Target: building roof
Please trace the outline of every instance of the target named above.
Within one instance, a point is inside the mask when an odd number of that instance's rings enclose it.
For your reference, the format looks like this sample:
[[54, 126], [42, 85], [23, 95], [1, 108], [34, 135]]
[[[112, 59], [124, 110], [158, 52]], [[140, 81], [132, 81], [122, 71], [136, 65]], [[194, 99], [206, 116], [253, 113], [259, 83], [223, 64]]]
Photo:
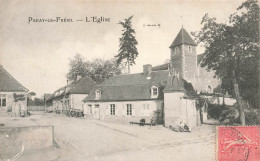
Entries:
[[[75, 94], [89, 94], [91, 90], [97, 86], [97, 84], [94, 80], [87, 76], [85, 77], [84, 77], [65, 86], [60, 88], [53, 93], [47, 100], [48, 101], [52, 100], [52, 99], [60, 97], [64, 97], [64, 95]], [[55, 93], [61, 91], [58, 95], [55, 96]]]
[[[142, 73], [125, 75], [121, 75], [112, 77], [101, 84], [92, 90], [90, 94], [83, 100], [84, 102], [89, 101], [117, 101], [138, 100], [151, 100], [151, 87], [154, 86], [158, 87], [158, 97], [153, 99], [162, 99], [163, 97], [163, 89], [165, 88], [167, 80], [168, 75], [168, 71], [154, 71], [147, 77]], [[99, 100], [95, 100], [95, 93], [98, 88], [101, 92], [101, 97]]]
[[164, 90], [164, 93], [169, 93], [178, 91], [180, 92], [184, 92], [186, 97], [196, 97], [197, 95], [197, 94], [194, 89], [191, 83], [189, 83], [185, 80], [178, 76], [174, 75], [170, 76], [168, 78], [167, 84]]
[[[160, 71], [152, 71], [148, 78], [142, 73], [125, 75], [115, 76], [107, 80], [92, 90], [88, 96], [82, 101], [87, 102], [95, 102], [116, 101], [130, 101], [143, 100], [164, 99], [164, 92], [167, 86], [171, 87], [167, 84], [170, 83], [168, 79], [169, 77], [169, 70], [162, 70]], [[171, 88], [171, 90], [167, 90], [167, 92], [171, 92], [178, 91], [185, 92], [189, 96], [195, 92], [191, 84], [189, 84], [184, 80], [180, 78], [180, 83], [174, 83], [174, 88]], [[151, 98], [151, 88], [155, 85], [158, 89], [158, 98]], [[101, 95], [100, 99], [96, 100], [96, 90], [101, 90]]]
[[171, 45], [170, 48], [183, 44], [191, 45], [196, 46], [197, 46], [197, 45], [185, 29], [182, 27], [175, 39]]
[[21, 84], [12, 76], [4, 69], [2, 65], [0, 65], [0, 91], [3, 92], [26, 92], [30, 91]]
[[45, 101], [52, 96], [52, 94], [46, 93], [44, 93], [44, 101]]

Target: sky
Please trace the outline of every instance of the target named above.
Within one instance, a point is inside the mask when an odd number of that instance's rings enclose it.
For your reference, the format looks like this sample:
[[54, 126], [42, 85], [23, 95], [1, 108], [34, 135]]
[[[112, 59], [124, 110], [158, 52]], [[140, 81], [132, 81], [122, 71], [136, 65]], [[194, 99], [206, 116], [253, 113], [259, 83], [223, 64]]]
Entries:
[[[120, 0], [122, 1], [113, 0], [102, 1], [87, 0], [0, 0], [0, 64], [16, 79], [30, 91], [36, 92], [37, 97], [41, 97], [44, 93], [50, 93], [66, 84], [66, 74], [69, 69], [69, 61], [78, 53], [85, 57], [88, 61], [97, 58], [111, 59], [118, 53], [119, 45], [119, 39], [122, 33], [122, 27], [117, 23], [133, 15], [132, 25], [136, 32], [136, 38], [138, 42], [137, 47], [139, 54], [136, 60], [136, 65], [131, 67], [131, 73], [135, 73], [142, 72], [142, 66], [145, 64], [158, 65], [163, 63], [170, 58], [170, 51], [169, 47], [180, 30], [182, 26], [189, 32], [198, 31], [202, 28], [201, 21], [203, 16], [207, 13], [211, 17], [216, 17], [219, 22], [227, 22], [229, 15], [235, 12], [237, 8], [243, 1], [239, 0], [163, 0], [154, 1], [156, 0]], [[74, 22], [29, 22], [29, 19], [56, 19], [57, 17], [68, 19], [72, 19]], [[109, 22], [95, 23], [97, 22], [86, 22], [86, 17], [109, 18]], [[199, 44], [197, 48], [197, 54], [203, 53], [203, 48]], [[155, 26], [146, 26], [148, 25], [157, 25]]]

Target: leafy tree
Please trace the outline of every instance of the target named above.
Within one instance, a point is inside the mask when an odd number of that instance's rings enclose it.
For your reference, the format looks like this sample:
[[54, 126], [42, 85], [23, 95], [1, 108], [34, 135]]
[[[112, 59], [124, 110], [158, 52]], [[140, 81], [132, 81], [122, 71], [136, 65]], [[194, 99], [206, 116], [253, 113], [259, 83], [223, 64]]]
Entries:
[[119, 53], [115, 56], [117, 59], [117, 65], [122, 64], [120, 63], [124, 60], [126, 60], [125, 64], [127, 64], [128, 69], [128, 73], [130, 73], [130, 65], [131, 67], [134, 63], [135, 65], [135, 60], [138, 55], [138, 52], [136, 46], [138, 43], [136, 39], [135, 38], [135, 31], [132, 27], [132, 20], [133, 16], [126, 18], [124, 22], [121, 21], [120, 20], [118, 24], [122, 25], [123, 29], [122, 37], [119, 39], [120, 43], [119, 48]]
[[89, 76], [98, 83], [101, 83], [107, 79], [115, 75], [117, 75], [121, 74], [122, 67], [117, 65], [115, 60], [108, 60], [97, 58], [93, 60], [90, 65], [90, 70], [91, 68], [90, 74]]
[[82, 56], [78, 54], [73, 58], [75, 59], [70, 60], [70, 68], [68, 73], [67, 74], [67, 79], [70, 80], [75, 80], [77, 76], [82, 76], [80, 77], [88, 76], [98, 83], [100, 83], [109, 78], [115, 75], [121, 74], [122, 68], [124, 68], [120, 65], [117, 65], [115, 60], [114, 59], [108, 60], [97, 58], [92, 61], [86, 61], [83, 56]]
[[69, 67], [70, 65], [69, 71], [66, 76], [68, 80], [76, 80], [78, 75], [79, 76], [84, 77], [84, 76], [89, 75], [89, 62], [87, 62], [84, 58], [84, 57], [77, 53], [72, 60], [71, 58], [70, 60]]
[[218, 23], [216, 18], [210, 18], [207, 13], [202, 20], [203, 27], [200, 32], [193, 33], [197, 41], [202, 43], [205, 48], [205, 57], [202, 61], [201, 65], [202, 67], [206, 66], [208, 70], [215, 70], [217, 75], [222, 81], [221, 87], [223, 88], [224, 92], [227, 91], [235, 96], [238, 103], [241, 125], [245, 125], [244, 105], [242, 99], [253, 102], [257, 105], [256, 99], [257, 100], [259, 85], [258, 69], [259, 59], [259, 7], [256, 0], [247, 0], [238, 8], [236, 13], [232, 14], [229, 18], [229, 23]]

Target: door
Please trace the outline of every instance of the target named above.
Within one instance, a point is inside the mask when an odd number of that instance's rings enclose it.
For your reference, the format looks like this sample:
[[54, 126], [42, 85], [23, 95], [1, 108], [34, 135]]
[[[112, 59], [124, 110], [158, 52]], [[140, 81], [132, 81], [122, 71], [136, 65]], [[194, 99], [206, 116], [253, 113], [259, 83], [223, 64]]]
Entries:
[[100, 118], [100, 108], [99, 104], [97, 104], [95, 105], [94, 114], [94, 118], [99, 120]]

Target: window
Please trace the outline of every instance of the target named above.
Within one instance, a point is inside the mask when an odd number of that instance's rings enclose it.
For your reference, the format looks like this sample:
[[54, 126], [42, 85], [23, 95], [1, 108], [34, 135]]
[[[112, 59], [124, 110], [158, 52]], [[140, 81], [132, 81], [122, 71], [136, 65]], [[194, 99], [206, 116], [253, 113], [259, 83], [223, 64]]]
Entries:
[[177, 46], [175, 49], [175, 53], [179, 52], [179, 48]]
[[99, 108], [99, 104], [97, 104], [96, 103], [95, 108]]
[[5, 107], [6, 105], [6, 95], [0, 95], [0, 106], [1, 106]]
[[92, 105], [88, 105], [88, 109], [90, 114], [92, 114]]
[[188, 46], [188, 51], [191, 52], [192, 52], [192, 50], [191, 46]]
[[115, 104], [110, 104], [110, 115], [115, 115]]
[[152, 86], [151, 91], [151, 97], [153, 98], [157, 98], [158, 94], [158, 87], [154, 86]]
[[132, 105], [131, 104], [127, 104], [127, 115], [133, 116], [132, 115]]
[[98, 88], [98, 90], [96, 90], [96, 99], [100, 99], [101, 97], [101, 92]]

